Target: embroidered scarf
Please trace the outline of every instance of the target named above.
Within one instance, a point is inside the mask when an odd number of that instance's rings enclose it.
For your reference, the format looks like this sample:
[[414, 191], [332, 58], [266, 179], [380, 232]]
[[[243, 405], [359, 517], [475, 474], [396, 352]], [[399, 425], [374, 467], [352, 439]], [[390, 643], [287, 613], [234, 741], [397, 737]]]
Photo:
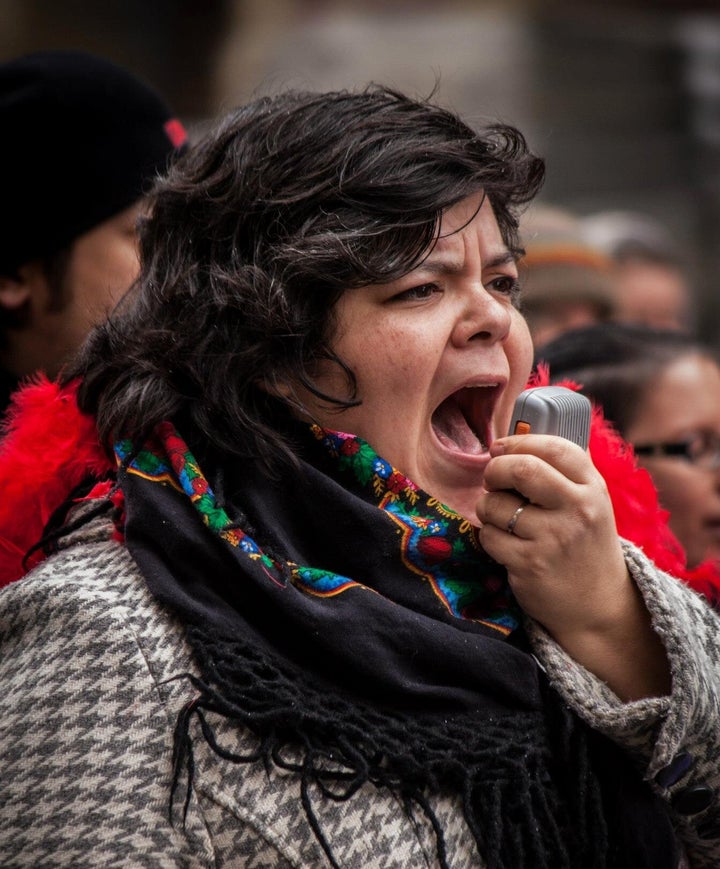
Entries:
[[[293, 770], [301, 782], [302, 808], [331, 866], [337, 866], [331, 830], [323, 829], [316, 811], [318, 799], [351, 800], [364, 783], [391, 789], [411, 812], [420, 809], [434, 826], [439, 865], [450, 866], [442, 826], [432, 808], [432, 795], [456, 793], [479, 853], [490, 869], [605, 867], [674, 867], [674, 838], [665, 813], [619, 751], [588, 731], [560, 702], [547, 685], [528, 648], [503, 569], [480, 550], [472, 526], [415, 485], [355, 436], [313, 428], [303, 432], [302, 459], [277, 482], [269, 481], [252, 463], [200, 468], [175, 428], [165, 423], [139, 451], [123, 441], [116, 449], [125, 508], [124, 537], [153, 594], [182, 619], [201, 671], [197, 698], [184, 709], [177, 726], [174, 791], [189, 793], [193, 769], [189, 722], [198, 717], [207, 742], [228, 761], [279, 765]], [[205, 713], [212, 709], [257, 735], [258, 752], [239, 758], [219, 745]], [[293, 746], [302, 759], [291, 764], [283, 748]]]

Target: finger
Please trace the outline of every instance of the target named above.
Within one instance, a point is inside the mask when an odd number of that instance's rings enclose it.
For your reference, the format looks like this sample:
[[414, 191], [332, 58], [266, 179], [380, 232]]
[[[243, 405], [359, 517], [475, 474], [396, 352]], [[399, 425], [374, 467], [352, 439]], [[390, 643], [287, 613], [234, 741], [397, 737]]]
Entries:
[[485, 469], [483, 480], [483, 485], [486, 491], [499, 496], [501, 492], [514, 498], [523, 497], [536, 505], [557, 510], [579, 496], [578, 486], [559, 471], [537, 456], [525, 454], [515, 455], [502, 455], [491, 459]]
[[517, 507], [508, 521], [505, 528], [506, 532], [519, 537], [524, 537], [519, 528], [516, 532], [517, 524], [525, 509], [531, 506], [529, 501], [523, 499], [523, 502]]
[[582, 484], [588, 482], [594, 471], [594, 467], [587, 451], [566, 438], [550, 435], [510, 435], [494, 441], [490, 448], [491, 456], [524, 454], [534, 455], [562, 473], [566, 477], [574, 482]]
[[522, 573], [537, 555], [538, 539], [534, 537], [532, 508], [529, 504], [520, 514], [516, 522], [513, 533], [509, 533], [506, 527], [500, 527], [486, 522], [478, 531], [478, 540], [483, 549], [497, 562], [504, 565], [508, 570], [509, 574]]
[[529, 506], [530, 502], [525, 497], [520, 497], [517, 493], [505, 491], [483, 493], [477, 503], [476, 510], [478, 517], [483, 525], [492, 525], [505, 533], [514, 532], [525, 507]]

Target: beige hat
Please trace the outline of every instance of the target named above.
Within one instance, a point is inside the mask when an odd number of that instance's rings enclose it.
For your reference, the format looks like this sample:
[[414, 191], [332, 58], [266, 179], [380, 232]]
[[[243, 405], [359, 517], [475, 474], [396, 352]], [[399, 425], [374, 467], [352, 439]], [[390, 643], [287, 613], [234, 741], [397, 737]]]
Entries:
[[572, 213], [556, 207], [536, 205], [524, 215], [519, 227], [526, 253], [519, 266], [524, 310], [529, 313], [572, 302], [585, 302], [597, 307], [599, 318], [608, 318], [615, 307], [612, 274], [613, 262], [607, 255], [587, 242], [581, 233], [579, 220]]

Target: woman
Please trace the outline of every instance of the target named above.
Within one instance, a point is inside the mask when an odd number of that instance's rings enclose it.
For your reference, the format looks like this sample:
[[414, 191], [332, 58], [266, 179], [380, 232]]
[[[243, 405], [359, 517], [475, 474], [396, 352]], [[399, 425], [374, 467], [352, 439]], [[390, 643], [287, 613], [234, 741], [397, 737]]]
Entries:
[[696, 568], [707, 561], [718, 575], [720, 555], [720, 367], [714, 354], [689, 336], [673, 331], [626, 324], [607, 324], [569, 332], [543, 348], [539, 355], [548, 364], [553, 379], [572, 379], [581, 384], [581, 390], [602, 406], [607, 419], [613, 422], [622, 436], [633, 445], [638, 461], [650, 474], [658, 490], [661, 503], [669, 512], [669, 525], [685, 549], [689, 568]]
[[[531, 342], [518, 308], [516, 210], [536, 192], [543, 170], [514, 129], [499, 126], [478, 135], [448, 111], [373, 87], [360, 94], [287, 94], [255, 102], [228, 117], [158, 185], [142, 236], [143, 275], [120, 309], [95, 332], [66, 383], [21, 397], [5, 447], [16, 481], [24, 454], [39, 459], [26, 431], [60, 432], [49, 462], [7, 499], [16, 515], [27, 517], [26, 489], [39, 490], [48, 520], [34, 573], [3, 591], [1, 685], [11, 711], [2, 718], [4, 808], [0, 809], [0, 846], [18, 863], [65, 865], [90, 852], [98, 863], [149, 865], [306, 866], [675, 867], [684, 849], [697, 867], [716, 861], [717, 719], [707, 711], [717, 699], [716, 617], [700, 598], [617, 537], [605, 485], [583, 449], [555, 437], [505, 437], [513, 403], [531, 371]], [[61, 506], [53, 482], [60, 476], [75, 489]]]

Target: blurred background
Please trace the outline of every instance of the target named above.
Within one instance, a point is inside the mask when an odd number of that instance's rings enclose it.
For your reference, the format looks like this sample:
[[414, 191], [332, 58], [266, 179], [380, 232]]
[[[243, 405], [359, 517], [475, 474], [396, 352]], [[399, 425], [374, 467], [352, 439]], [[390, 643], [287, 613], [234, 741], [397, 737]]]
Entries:
[[162, 91], [192, 132], [198, 133], [213, 116], [256, 95], [292, 86], [320, 89], [361, 86], [375, 80], [423, 96], [437, 88], [436, 100], [461, 112], [472, 125], [499, 119], [521, 127], [535, 150], [547, 159], [548, 177], [541, 199], [583, 215], [606, 210], [633, 210], [652, 216], [667, 227], [691, 274], [696, 296], [696, 329], [700, 337], [720, 347], [720, 0], [617, 0], [558, 2], [535, 0], [285, 0], [0, 0], [0, 59], [43, 48], [83, 48], [105, 56], [141, 74]]

